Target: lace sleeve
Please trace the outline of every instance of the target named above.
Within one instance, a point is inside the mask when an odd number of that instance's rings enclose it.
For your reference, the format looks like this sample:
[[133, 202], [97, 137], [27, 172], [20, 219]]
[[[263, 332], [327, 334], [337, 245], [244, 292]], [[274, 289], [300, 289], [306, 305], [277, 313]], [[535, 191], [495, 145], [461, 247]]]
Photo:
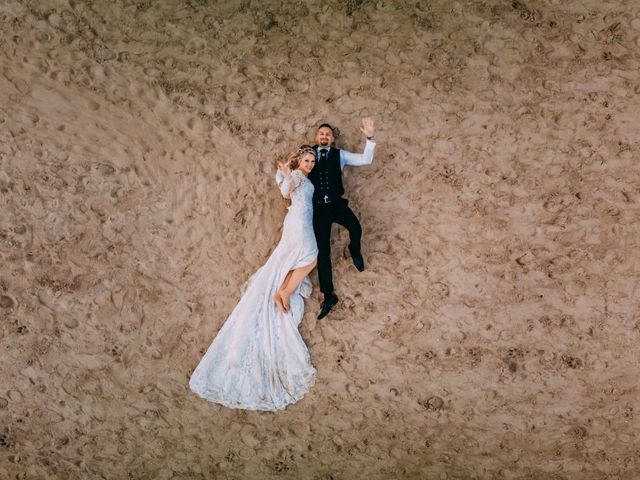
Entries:
[[296, 188], [297, 188], [301, 185], [305, 178], [303, 173], [297, 170], [295, 170], [286, 177], [284, 179], [280, 185], [280, 190], [283, 197], [289, 199]]

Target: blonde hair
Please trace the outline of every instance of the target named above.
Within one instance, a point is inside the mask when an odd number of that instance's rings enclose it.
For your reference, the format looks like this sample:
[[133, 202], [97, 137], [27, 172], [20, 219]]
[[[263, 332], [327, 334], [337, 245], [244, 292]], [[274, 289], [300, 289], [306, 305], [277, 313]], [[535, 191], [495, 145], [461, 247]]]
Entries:
[[314, 149], [309, 145], [301, 145], [299, 149], [294, 152], [290, 153], [287, 157], [287, 164], [290, 169], [293, 170], [297, 169], [303, 156], [310, 153], [315, 157], [316, 153]]

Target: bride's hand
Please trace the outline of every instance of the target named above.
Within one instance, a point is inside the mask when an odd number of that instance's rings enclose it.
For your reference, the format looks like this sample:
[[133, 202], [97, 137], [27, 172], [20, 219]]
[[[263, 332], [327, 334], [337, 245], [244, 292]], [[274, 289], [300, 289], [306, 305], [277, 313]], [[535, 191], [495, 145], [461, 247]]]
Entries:
[[280, 161], [277, 162], [278, 167], [278, 171], [279, 171], [285, 175], [285, 177], [289, 175], [290, 173], [290, 168], [284, 162]]

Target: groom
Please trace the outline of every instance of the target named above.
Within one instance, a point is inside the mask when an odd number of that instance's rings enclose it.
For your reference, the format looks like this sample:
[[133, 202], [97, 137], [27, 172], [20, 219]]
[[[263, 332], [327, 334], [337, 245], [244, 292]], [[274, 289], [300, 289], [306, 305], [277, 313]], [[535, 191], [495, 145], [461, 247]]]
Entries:
[[363, 166], [372, 164], [375, 146], [374, 135], [374, 122], [371, 117], [362, 118], [361, 130], [367, 138], [363, 153], [354, 153], [332, 147], [335, 139], [333, 128], [325, 123], [319, 126], [315, 137], [317, 157], [316, 165], [307, 177], [315, 187], [313, 198], [314, 213], [313, 224], [319, 252], [317, 261], [320, 289], [324, 295], [324, 299], [321, 310], [317, 318], [321, 319], [327, 316], [333, 306], [337, 304], [338, 298], [334, 292], [332, 277], [330, 243], [332, 223], [336, 223], [348, 229], [350, 239], [349, 250], [356, 269], [361, 272], [365, 269], [360, 243], [362, 230], [359, 221], [348, 205], [348, 201], [342, 197], [344, 193], [342, 181], [342, 172], [345, 166]]

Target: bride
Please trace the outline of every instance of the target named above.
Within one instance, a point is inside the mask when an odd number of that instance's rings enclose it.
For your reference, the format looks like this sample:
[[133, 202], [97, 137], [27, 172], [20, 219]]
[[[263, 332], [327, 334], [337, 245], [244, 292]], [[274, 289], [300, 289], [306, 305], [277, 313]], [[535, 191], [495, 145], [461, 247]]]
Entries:
[[278, 169], [285, 176], [279, 187], [283, 197], [291, 199], [291, 205], [285, 218], [282, 237], [267, 262], [252, 275], [244, 287], [241, 299], [228, 318], [190, 378], [189, 387], [199, 396], [227, 407], [254, 410], [280, 410], [302, 398], [315, 382], [315, 368], [311, 365], [308, 350], [298, 330], [304, 311], [303, 297], [308, 297], [311, 291], [311, 284], [307, 276], [315, 266], [318, 251], [311, 221], [313, 216], [312, 199], [314, 188], [307, 176], [315, 165], [316, 155], [312, 147], [304, 144], [298, 151], [290, 155], [286, 164], [278, 163]]

